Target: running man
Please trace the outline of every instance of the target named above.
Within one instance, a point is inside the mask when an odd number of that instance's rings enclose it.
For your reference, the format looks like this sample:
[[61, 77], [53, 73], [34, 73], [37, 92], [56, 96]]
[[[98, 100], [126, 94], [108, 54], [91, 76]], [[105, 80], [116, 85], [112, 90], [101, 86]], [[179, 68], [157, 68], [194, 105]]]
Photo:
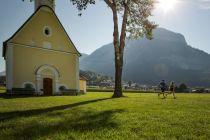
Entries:
[[174, 99], [176, 99], [175, 94], [175, 85], [173, 81], [172, 81], [169, 86], [169, 94], [171, 94], [172, 92]]
[[165, 80], [162, 80], [159, 85], [160, 89], [161, 89], [161, 93], [158, 93], [158, 96], [160, 96], [160, 94], [163, 94], [164, 99], [165, 97], [165, 89], [166, 87]]

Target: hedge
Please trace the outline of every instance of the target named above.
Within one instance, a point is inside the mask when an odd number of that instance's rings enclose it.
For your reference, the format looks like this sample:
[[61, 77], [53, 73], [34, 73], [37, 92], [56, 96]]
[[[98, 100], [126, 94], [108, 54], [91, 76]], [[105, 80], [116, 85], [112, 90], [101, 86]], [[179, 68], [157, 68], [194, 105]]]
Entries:
[[[114, 89], [109, 89], [95, 88], [87, 88], [87, 91], [90, 92], [114, 92]], [[135, 90], [123, 90], [124, 93], [157, 93], [160, 91], [149, 91]]]

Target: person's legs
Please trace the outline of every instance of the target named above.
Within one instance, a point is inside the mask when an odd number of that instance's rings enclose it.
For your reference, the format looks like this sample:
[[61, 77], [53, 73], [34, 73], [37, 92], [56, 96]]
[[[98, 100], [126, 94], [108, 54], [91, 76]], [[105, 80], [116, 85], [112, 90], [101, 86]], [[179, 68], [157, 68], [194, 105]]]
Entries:
[[163, 94], [163, 89], [161, 87], [161, 92], [158, 93], [158, 97], [161, 95], [159, 94]]
[[166, 98], [168, 94], [172, 94], [172, 92], [173, 92], [170, 88], [169, 91], [166, 95]]
[[167, 93], [163, 92], [163, 98], [166, 98], [166, 95], [165, 94]]
[[175, 100], [176, 99], [174, 90], [173, 92], [173, 96]]
[[165, 89], [163, 88], [162, 90], [163, 98], [165, 98]]
[[165, 89], [161, 88], [161, 93], [160, 94], [164, 95], [164, 90]]
[[163, 98], [165, 98], [165, 93], [163, 91]]
[[169, 93], [170, 95], [170, 90], [168, 93], [165, 93], [166, 98]]

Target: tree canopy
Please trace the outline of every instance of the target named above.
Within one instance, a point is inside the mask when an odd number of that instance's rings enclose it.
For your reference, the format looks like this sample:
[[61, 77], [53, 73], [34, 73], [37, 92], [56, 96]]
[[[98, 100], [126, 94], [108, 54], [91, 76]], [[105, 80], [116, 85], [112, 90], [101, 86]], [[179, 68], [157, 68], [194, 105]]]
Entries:
[[[126, 28], [127, 37], [136, 39], [137, 38], [146, 36], [148, 39], [152, 39], [152, 31], [157, 25], [153, 22], [149, 21], [148, 17], [152, 16], [152, 10], [154, 9], [154, 5], [156, 2], [156, 0], [104, 0], [104, 1], [112, 10], [113, 11], [114, 10], [124, 18], [126, 18], [124, 20]], [[76, 6], [79, 11], [79, 15], [81, 15], [81, 12], [87, 8], [89, 4], [90, 5], [94, 4], [97, 2], [94, 0], [70, 0], [74, 6], [75, 4]]]

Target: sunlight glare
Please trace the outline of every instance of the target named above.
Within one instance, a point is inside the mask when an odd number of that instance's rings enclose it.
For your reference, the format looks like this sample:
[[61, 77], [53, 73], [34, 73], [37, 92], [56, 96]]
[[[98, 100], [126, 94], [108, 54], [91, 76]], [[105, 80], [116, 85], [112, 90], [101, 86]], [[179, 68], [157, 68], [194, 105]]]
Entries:
[[162, 10], [163, 10], [164, 13], [168, 13], [170, 11], [174, 9], [177, 2], [177, 0], [158, 0], [158, 8]]

